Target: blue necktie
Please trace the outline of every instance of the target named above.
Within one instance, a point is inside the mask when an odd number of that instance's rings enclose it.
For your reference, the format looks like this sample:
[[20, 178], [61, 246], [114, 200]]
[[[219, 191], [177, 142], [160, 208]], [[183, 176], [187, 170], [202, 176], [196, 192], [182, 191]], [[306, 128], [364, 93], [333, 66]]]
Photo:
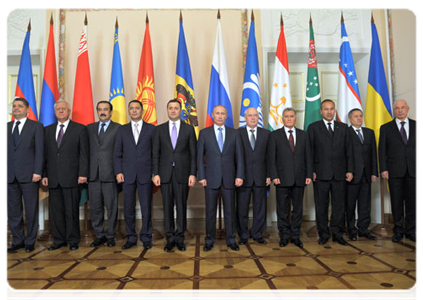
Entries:
[[218, 143], [221, 153], [223, 150], [223, 129], [224, 128], [220, 127], [217, 129], [219, 130], [218, 139]]

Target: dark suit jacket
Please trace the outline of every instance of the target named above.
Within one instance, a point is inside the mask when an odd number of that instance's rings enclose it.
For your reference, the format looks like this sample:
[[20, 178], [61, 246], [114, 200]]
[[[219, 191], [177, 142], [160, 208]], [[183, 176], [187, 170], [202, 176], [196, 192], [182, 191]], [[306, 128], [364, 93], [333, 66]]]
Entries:
[[49, 126], [45, 127], [45, 167], [43, 177], [48, 177], [48, 188], [55, 188], [59, 185], [64, 188], [78, 187], [78, 177], [88, 177], [89, 155], [89, 145], [86, 126], [72, 121], [70, 120], [68, 127], [66, 130], [61, 143], [60, 148], [58, 148], [56, 138], [56, 131], [58, 124], [57, 122]]
[[118, 130], [121, 125], [112, 121], [110, 121], [109, 125], [102, 138], [102, 143], [100, 143], [98, 134], [99, 130], [100, 122], [97, 122], [87, 125], [87, 129], [89, 141], [90, 156], [89, 177], [89, 181], [115, 182], [116, 178], [114, 172], [113, 160], [114, 146], [117, 133]]
[[[177, 181], [182, 184], [188, 184], [189, 175], [196, 176], [197, 143], [195, 131], [193, 126], [187, 124], [181, 120], [181, 122], [175, 149], [173, 148], [169, 131], [169, 121], [157, 126], [154, 139], [153, 148], [153, 175], [159, 175], [162, 183], [166, 183], [170, 182], [173, 169], [175, 169], [176, 177]], [[173, 168], [173, 162], [175, 165]]]
[[244, 187], [250, 187], [254, 184], [257, 186], [266, 186], [266, 178], [269, 177], [267, 165], [267, 145], [270, 132], [269, 130], [257, 127], [257, 135], [254, 152], [251, 146], [249, 138], [249, 134], [246, 128], [242, 128], [238, 129], [241, 139], [243, 147], [244, 153], [244, 162], [245, 178], [243, 184]]
[[354, 166], [352, 148], [348, 132], [347, 133], [348, 127], [346, 124], [334, 121], [334, 137], [332, 139], [328, 130], [323, 120], [320, 120], [309, 125], [307, 132], [309, 138], [313, 161], [313, 170], [317, 175], [317, 179], [322, 180], [330, 180], [334, 179], [338, 181], [344, 180], [347, 172], [354, 173]]
[[215, 189], [221, 187], [222, 183], [225, 188], [235, 188], [235, 178], [244, 179], [244, 161], [242, 143], [238, 131], [232, 128], [225, 126], [225, 140], [222, 153], [220, 152], [213, 125], [200, 131], [197, 147], [197, 157], [198, 179], [200, 181], [206, 179], [208, 188]]
[[287, 187], [295, 185], [300, 186], [305, 186], [306, 178], [312, 178], [313, 168], [313, 164], [309, 142], [306, 132], [295, 127], [296, 133], [295, 150], [293, 153], [289, 143], [284, 127], [271, 133], [269, 139], [268, 152], [270, 169], [271, 179], [279, 178], [281, 182], [280, 187]]
[[37, 174], [42, 175], [44, 160], [44, 129], [41, 123], [27, 119], [22, 129], [17, 145], [14, 144], [12, 133], [13, 121], [8, 122], [7, 131], [7, 142], [8, 152], [7, 161], [8, 183], [12, 183], [16, 178], [18, 182], [32, 182], [33, 174]]
[[137, 145], [135, 142], [131, 125], [131, 121], [127, 124], [121, 126], [118, 130], [115, 143], [113, 160], [114, 162], [114, 169], [115, 175], [122, 173], [124, 174], [124, 183], [134, 184], [137, 178], [138, 183], [143, 184], [151, 182], [152, 174], [152, 149], [155, 130], [155, 126], [151, 124], [144, 122], [143, 123]]
[[374, 131], [368, 128], [363, 127], [361, 128], [363, 133], [364, 143], [362, 144], [354, 128], [350, 126], [348, 129], [348, 133], [350, 134], [350, 140], [353, 148], [354, 168], [353, 181], [352, 179], [351, 183], [359, 183], [364, 175], [367, 181], [367, 182], [371, 182], [371, 175], [378, 176], [377, 156], [376, 143]]
[[407, 168], [410, 176], [415, 177], [416, 175], [416, 121], [409, 118], [409, 138], [406, 146], [403, 141], [395, 120], [389, 122], [381, 126], [380, 130], [379, 149], [379, 158], [380, 172], [389, 171], [389, 178], [399, 178], [405, 176]]

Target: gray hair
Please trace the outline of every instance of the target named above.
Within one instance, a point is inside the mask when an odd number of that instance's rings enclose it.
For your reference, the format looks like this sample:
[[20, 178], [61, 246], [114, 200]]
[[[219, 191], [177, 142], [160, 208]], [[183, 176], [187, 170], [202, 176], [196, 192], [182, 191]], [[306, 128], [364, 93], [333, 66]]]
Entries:
[[289, 111], [293, 111], [296, 116], [296, 110], [294, 108], [290, 107], [287, 107], [283, 110], [282, 115], [283, 116], [285, 112]]
[[62, 99], [60, 99], [54, 103], [54, 109], [55, 109], [57, 104], [61, 103], [65, 103], [68, 109], [70, 109], [70, 107], [68, 103], [64, 100]]

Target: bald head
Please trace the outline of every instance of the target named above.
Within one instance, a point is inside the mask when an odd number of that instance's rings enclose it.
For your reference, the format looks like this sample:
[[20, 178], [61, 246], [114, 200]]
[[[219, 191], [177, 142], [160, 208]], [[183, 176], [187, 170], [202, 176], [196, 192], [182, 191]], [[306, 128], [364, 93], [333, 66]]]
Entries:
[[394, 105], [394, 116], [401, 121], [403, 121], [407, 118], [409, 110], [410, 109], [406, 101], [401, 99], [402, 100], [397, 100]]
[[254, 128], [257, 126], [259, 118], [259, 116], [258, 112], [256, 108], [250, 107], [252, 108], [249, 108], [245, 111], [244, 116], [246, 123], [246, 125], [250, 128]]

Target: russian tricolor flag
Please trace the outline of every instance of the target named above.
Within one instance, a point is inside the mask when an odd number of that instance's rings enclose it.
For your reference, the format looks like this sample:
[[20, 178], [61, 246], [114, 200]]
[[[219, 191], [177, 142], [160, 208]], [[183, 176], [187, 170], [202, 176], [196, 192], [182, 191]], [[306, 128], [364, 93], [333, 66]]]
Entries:
[[35, 121], [38, 121], [38, 117], [36, 103], [35, 93], [33, 79], [32, 67], [30, 51], [29, 45], [30, 39], [30, 33], [31, 27], [29, 23], [28, 28], [24, 42], [22, 51], [17, 83], [15, 94], [15, 97], [24, 98], [28, 101], [29, 107], [28, 118]]
[[362, 110], [362, 106], [360, 97], [357, 78], [352, 55], [351, 48], [347, 33], [345, 27], [342, 17], [341, 26], [341, 42], [339, 66], [340, 74], [339, 78], [338, 93], [338, 104], [337, 117], [340, 122], [348, 123], [348, 113], [351, 109], [356, 108]]
[[228, 116], [225, 122], [226, 126], [233, 128], [233, 119], [228, 78], [225, 55], [220, 22], [220, 13], [218, 19], [215, 45], [211, 73], [210, 82], [208, 103], [206, 123], [206, 127], [212, 126], [214, 123], [212, 116], [213, 108], [217, 105], [222, 105], [226, 108]]

